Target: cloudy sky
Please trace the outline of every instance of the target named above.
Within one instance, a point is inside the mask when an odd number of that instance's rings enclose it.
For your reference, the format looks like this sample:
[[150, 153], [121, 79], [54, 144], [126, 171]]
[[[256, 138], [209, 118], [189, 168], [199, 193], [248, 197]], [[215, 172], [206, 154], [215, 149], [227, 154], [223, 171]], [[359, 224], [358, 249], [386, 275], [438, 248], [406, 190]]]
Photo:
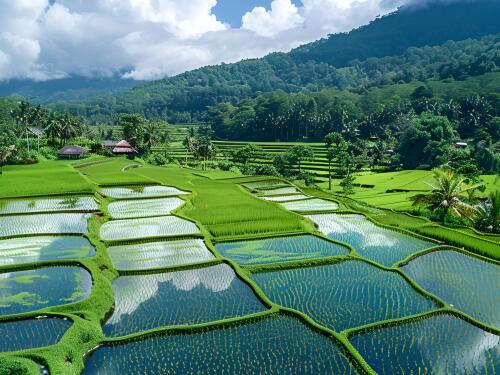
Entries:
[[0, 0], [0, 81], [18, 78], [45, 80], [61, 78], [71, 75], [100, 76], [120, 74], [125, 78], [140, 79], [156, 79], [206, 65], [237, 61], [249, 57], [261, 57], [272, 51], [287, 51], [297, 46], [339, 31], [346, 31], [368, 22], [380, 14], [389, 13], [407, 0], [43, 0]]

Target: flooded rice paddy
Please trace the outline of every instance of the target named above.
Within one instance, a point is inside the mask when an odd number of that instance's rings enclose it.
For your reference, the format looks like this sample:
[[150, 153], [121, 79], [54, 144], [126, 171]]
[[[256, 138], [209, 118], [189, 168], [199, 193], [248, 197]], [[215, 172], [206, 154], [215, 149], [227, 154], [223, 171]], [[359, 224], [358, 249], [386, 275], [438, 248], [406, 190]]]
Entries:
[[131, 245], [117, 246], [108, 247], [108, 253], [116, 269], [129, 270], [141, 270], [184, 265], [209, 261], [215, 259], [214, 255], [210, 252], [202, 240], [192, 239], [194, 240], [186, 240], [163, 242], [155, 242]]
[[415, 258], [401, 269], [426, 290], [434, 294], [463, 312], [489, 325], [500, 328], [500, 267], [495, 264], [483, 261], [468, 255], [453, 251], [437, 251]]
[[329, 338], [312, 330], [296, 318], [281, 316], [277, 317], [210, 330], [203, 330], [199, 333], [164, 336], [157, 336], [124, 345], [99, 348], [88, 358], [83, 374], [118, 374], [137, 373], [160, 374], [331, 374], [360, 374], [338, 345]]
[[298, 236], [294, 237], [288, 237], [225, 243], [220, 243], [215, 245], [216, 250], [224, 256], [229, 258], [241, 265], [252, 265], [303, 260], [308, 259], [335, 256], [347, 255], [350, 250], [346, 247], [335, 244], [315, 236]]
[[366, 360], [371, 367], [380, 374], [406, 373], [410, 374], [497, 374], [500, 370], [500, 336], [492, 334], [450, 315], [440, 315], [410, 323], [377, 329], [371, 332], [355, 336], [350, 339], [354, 346]]
[[162, 237], [196, 234], [200, 233], [199, 229], [194, 223], [174, 216], [164, 216], [160, 217], [135, 219], [131, 219], [112, 221], [105, 223], [100, 230], [100, 237], [106, 241], [113, 241]]
[[183, 191], [173, 187], [161, 186], [148, 186], [144, 187], [139, 187], [129, 188], [125, 187], [117, 188], [105, 188], [100, 191], [103, 196], [112, 198], [117, 199], [124, 199], [147, 198], [153, 198], [173, 196], [181, 195], [190, 194], [189, 192]]
[[9, 352], [29, 349], [43, 347], [55, 344], [62, 338], [65, 333], [72, 325], [71, 321], [58, 318], [52, 318], [46, 317], [44, 318], [9, 321], [0, 322], [0, 333], [1, 337], [0, 344], [0, 352]]
[[189, 270], [149, 275], [125, 276], [120, 277], [113, 282], [113, 286], [115, 298], [115, 308], [113, 314], [103, 327], [103, 331], [107, 336], [114, 337], [126, 335], [160, 327], [175, 325], [185, 325], [202, 323], [251, 314], [266, 310], [265, 306], [257, 299], [250, 287], [238, 278], [232, 268], [224, 264], [215, 266]]
[[379, 227], [374, 224], [361, 215], [318, 214], [305, 216], [318, 225], [318, 229], [327, 236], [335, 240], [346, 243], [354, 247], [358, 254], [366, 258], [386, 266], [390, 266], [395, 263], [404, 259], [417, 251], [436, 246], [436, 244], [418, 239], [414, 237]]
[[12, 272], [8, 273], [0, 273], [0, 315], [6, 315], [24, 313], [41, 309], [52, 306], [62, 305], [80, 301], [88, 297], [92, 286], [92, 279], [90, 274], [85, 269], [78, 267], [46, 267], [33, 270]]
[[282, 306], [298, 310], [306, 314], [318, 323], [326, 327], [339, 332], [343, 330], [374, 322], [408, 316], [433, 310], [436, 306], [434, 302], [415, 291], [407, 281], [396, 273], [385, 271], [362, 261], [345, 261], [326, 266], [305, 268], [254, 274], [252, 278], [268, 297], [274, 302]]
[[94, 248], [86, 238], [75, 236], [39, 236], [35, 237], [28, 237], [0, 240], [0, 266], [5, 266], [54, 260], [81, 259], [94, 256], [95, 252]]
[[315, 211], [328, 211], [337, 210], [339, 207], [337, 203], [322, 199], [310, 199], [306, 200], [281, 203], [283, 207], [289, 210], [294, 211], [300, 212]]
[[299, 195], [290, 195], [276, 196], [262, 197], [262, 199], [273, 202], [286, 202], [291, 201], [302, 200], [310, 198], [309, 196], [301, 194], [297, 194]]
[[90, 214], [65, 213], [63, 214], [22, 215], [14, 216], [0, 216], [0, 237], [22, 236], [29, 235], [58, 234], [83, 234], [87, 232], [87, 222], [90, 217]]
[[1, 200], [0, 201], [0, 215], [13, 214], [20, 214], [37, 213], [63, 211], [71, 211], [90, 212], [98, 210], [98, 205], [96, 201], [93, 197], [68, 197], [66, 198], [36, 199]]
[[173, 211], [182, 206], [185, 202], [178, 198], [163, 198], [159, 199], [136, 200], [128, 201], [120, 201], [111, 203], [108, 207], [108, 211], [113, 219], [135, 218], [168, 215]]

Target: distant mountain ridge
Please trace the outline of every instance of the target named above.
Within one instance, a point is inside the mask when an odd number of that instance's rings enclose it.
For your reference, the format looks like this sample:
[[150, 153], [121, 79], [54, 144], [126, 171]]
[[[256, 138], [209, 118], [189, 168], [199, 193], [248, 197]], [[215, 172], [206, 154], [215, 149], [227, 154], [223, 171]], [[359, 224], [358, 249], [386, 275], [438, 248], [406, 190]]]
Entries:
[[[188, 122], [202, 120], [208, 107], [223, 102], [235, 103], [243, 99], [254, 97], [260, 93], [281, 90], [287, 92], [314, 92], [329, 87], [362, 91], [371, 87], [434, 78], [444, 79], [448, 77], [457, 79], [499, 70], [500, 64], [498, 35], [500, 31], [500, 23], [496, 19], [500, 11], [500, 0], [478, 0], [474, 2], [445, 5], [435, 4], [413, 10], [403, 9], [374, 21], [349, 33], [332, 35], [328, 38], [300, 47], [288, 53], [273, 53], [261, 59], [251, 59], [232, 64], [209, 66], [160, 80], [138, 85], [132, 89], [118, 90], [113, 94], [104, 93], [84, 100], [61, 102], [57, 99], [50, 108], [85, 116], [95, 122], [108, 122], [121, 113], [140, 113], [149, 118], [160, 118], [175, 122]], [[479, 38], [485, 35], [493, 35], [476, 41], [464, 40], [470, 38]]]
[[335, 34], [317, 41], [297, 48], [290, 52], [290, 56], [297, 61], [309, 61], [324, 62], [337, 67], [344, 67], [348, 65], [354, 60], [365, 60], [371, 57], [380, 57], [400, 55], [409, 47], [418, 47], [440, 45], [450, 40], [456, 41], [471, 38], [479, 38], [485, 35], [500, 33], [500, 0], [479, 0], [470, 2], [453, 2], [449, 4], [436, 3], [421, 7], [403, 7], [398, 11], [377, 19], [366, 25], [346, 33]]

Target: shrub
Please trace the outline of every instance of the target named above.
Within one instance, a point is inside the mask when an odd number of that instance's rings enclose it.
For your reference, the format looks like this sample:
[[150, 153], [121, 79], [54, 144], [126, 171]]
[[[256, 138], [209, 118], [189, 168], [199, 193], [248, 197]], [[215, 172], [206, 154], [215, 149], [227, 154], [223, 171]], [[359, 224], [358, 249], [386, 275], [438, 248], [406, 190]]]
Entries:
[[235, 164], [227, 160], [220, 160], [217, 164], [219, 169], [223, 171], [229, 171]]
[[275, 176], [280, 176], [280, 175], [277, 169], [272, 165], [260, 164], [262, 165], [256, 165], [255, 168], [255, 173], [256, 175]]
[[167, 157], [165, 157], [165, 155], [161, 153], [153, 152], [155, 153], [150, 154], [146, 161], [152, 165], [161, 166], [167, 165], [169, 161]]

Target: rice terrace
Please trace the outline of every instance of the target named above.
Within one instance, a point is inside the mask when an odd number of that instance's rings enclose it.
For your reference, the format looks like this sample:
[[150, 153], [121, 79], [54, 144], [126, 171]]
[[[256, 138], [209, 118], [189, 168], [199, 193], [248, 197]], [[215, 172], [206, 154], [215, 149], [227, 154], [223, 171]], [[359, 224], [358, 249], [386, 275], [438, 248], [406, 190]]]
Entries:
[[[455, 230], [401, 212], [371, 207], [340, 195], [274, 178], [230, 175], [171, 166], [163, 167], [141, 164], [141, 168], [124, 169], [127, 159], [98, 157], [81, 161], [46, 161], [34, 166], [6, 166], [1, 177], [0, 228], [0, 304], [2, 335], [1, 360], [25, 368], [29, 373], [48, 372], [56, 374], [187, 373], [478, 373], [493, 374], [500, 370], [500, 292], [500, 244], [492, 237], [461, 230], [462, 235], [478, 243], [473, 247], [449, 242], [431, 234]], [[71, 184], [57, 183], [56, 177], [72, 175]], [[57, 188], [48, 196], [46, 183]], [[24, 179], [39, 181], [26, 187]], [[432, 228], [429, 234], [422, 235], [422, 228]]]
[[344, 375], [500, 375], [500, 0], [35, 0], [0, 0], [0, 375], [197, 375]]

